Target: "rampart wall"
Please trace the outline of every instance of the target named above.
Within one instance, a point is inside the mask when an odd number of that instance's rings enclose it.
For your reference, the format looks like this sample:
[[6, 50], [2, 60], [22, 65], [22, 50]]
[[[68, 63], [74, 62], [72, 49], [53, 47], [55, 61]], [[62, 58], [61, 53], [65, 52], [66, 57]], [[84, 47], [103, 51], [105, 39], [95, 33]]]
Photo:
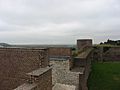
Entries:
[[48, 50], [46, 49], [34, 49], [18, 48], [0, 48], [0, 90], [11, 90], [24, 83], [28, 78], [26, 75], [26, 73], [30, 72], [34, 70], [42, 67], [46, 67], [49, 64], [48, 59]]
[[92, 39], [78, 39], [77, 42], [77, 47], [79, 51], [81, 51], [86, 48], [88, 47], [92, 47]]
[[49, 56], [71, 56], [72, 54], [72, 49], [71, 48], [61, 47], [50, 47], [49, 50]]
[[40, 68], [29, 73], [27, 73], [28, 77], [28, 81], [14, 89], [15, 90], [52, 90], [52, 68], [50, 67], [46, 67], [44, 68]]
[[98, 47], [93, 47], [95, 48], [94, 53], [94, 60], [97, 61], [103, 62], [112, 61], [120, 61], [120, 47], [108, 47], [100, 46], [96, 46]]

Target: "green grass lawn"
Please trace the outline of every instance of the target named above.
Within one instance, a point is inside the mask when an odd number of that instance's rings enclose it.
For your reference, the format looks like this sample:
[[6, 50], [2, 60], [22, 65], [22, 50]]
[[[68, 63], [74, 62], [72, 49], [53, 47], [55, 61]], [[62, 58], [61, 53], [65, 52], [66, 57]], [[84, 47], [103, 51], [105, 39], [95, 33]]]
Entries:
[[88, 86], [89, 90], [120, 90], [120, 63], [115, 63], [109, 62], [111, 63], [93, 63], [92, 66], [92, 71], [89, 77], [88, 82]]

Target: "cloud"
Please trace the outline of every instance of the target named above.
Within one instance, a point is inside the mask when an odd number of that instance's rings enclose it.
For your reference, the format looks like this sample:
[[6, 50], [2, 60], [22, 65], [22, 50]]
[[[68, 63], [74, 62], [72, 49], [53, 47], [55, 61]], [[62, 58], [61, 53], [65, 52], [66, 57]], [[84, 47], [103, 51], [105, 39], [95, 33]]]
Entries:
[[94, 39], [95, 43], [97, 43], [105, 40], [109, 38], [114, 39], [119, 39], [119, 35], [120, 35], [119, 31], [120, 25], [120, 1], [118, 0], [0, 0], [0, 41], [4, 42], [13, 43], [25, 43], [50, 44], [74, 44], [76, 39], [81, 38], [90, 38]]

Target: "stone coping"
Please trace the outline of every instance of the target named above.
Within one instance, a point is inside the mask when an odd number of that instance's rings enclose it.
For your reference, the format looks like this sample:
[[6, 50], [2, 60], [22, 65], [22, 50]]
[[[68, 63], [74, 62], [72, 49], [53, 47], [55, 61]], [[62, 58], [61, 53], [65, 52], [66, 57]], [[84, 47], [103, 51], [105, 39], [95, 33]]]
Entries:
[[32, 90], [37, 87], [37, 84], [36, 83], [28, 84], [30, 83], [25, 83], [19, 86], [15, 89], [12, 90]]
[[56, 83], [52, 90], [76, 90], [76, 86], [72, 85], [68, 85], [64, 84]]
[[82, 52], [76, 57], [74, 58], [86, 59], [88, 55], [92, 52], [93, 48], [90, 48]]
[[50, 69], [53, 69], [50, 67], [46, 67], [44, 68], [40, 68], [29, 73], [27, 73], [27, 75], [32, 76], [37, 76], [38, 77], [46, 72]]

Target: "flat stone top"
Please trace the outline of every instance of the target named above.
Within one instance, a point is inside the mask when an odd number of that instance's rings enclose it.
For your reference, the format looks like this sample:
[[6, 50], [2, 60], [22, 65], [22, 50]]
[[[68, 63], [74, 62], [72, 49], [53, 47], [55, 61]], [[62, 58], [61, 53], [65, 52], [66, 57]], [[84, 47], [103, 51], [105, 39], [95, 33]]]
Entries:
[[35, 88], [36, 86], [37, 88], [37, 84], [33, 83], [34, 84], [25, 83], [23, 84], [20, 86], [19, 86], [15, 89], [13, 90], [31, 90]]
[[80, 58], [84, 59], [88, 57], [87, 56], [91, 53], [91, 51], [94, 49], [90, 48], [82, 52], [76, 57], [74, 58]]
[[49, 70], [50, 69], [52, 68], [50, 67], [46, 67], [44, 68], [40, 68], [29, 73], [27, 73], [27, 75], [34, 76], [39, 76], [43, 74]]
[[57, 83], [56, 83], [52, 90], [75, 90], [77, 88], [73, 85], [68, 85]]

